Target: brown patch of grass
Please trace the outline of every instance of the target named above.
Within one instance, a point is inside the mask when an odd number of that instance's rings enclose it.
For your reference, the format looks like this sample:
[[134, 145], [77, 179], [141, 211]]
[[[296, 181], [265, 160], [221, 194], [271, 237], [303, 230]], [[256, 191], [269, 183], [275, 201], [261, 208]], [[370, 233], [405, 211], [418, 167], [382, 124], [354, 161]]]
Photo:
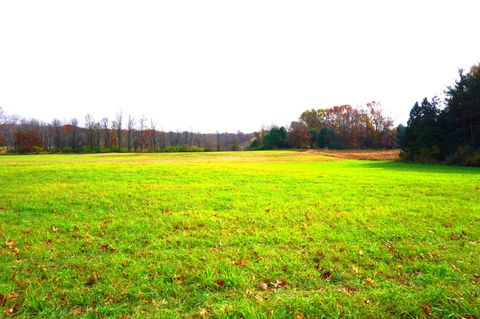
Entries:
[[318, 152], [322, 155], [326, 156], [330, 156], [345, 159], [370, 160], [387, 160], [394, 161], [399, 159], [400, 150], [319, 150]]

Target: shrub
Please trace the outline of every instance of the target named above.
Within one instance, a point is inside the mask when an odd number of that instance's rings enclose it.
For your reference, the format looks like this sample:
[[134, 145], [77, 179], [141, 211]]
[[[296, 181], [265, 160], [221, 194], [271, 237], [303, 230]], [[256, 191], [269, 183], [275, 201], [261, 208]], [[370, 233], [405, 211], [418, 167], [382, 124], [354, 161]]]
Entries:
[[72, 147], [68, 146], [65, 146], [60, 150], [64, 153], [72, 153], [73, 151]]
[[418, 162], [423, 163], [438, 163], [441, 158], [441, 148], [435, 145], [430, 147], [425, 147], [413, 150], [409, 148], [404, 148], [400, 153], [400, 159], [404, 161]]
[[42, 153], [46, 150], [43, 147], [39, 146], [33, 146], [33, 152], [37, 154]]
[[474, 166], [480, 166], [480, 150], [478, 150], [474, 152], [467, 158], [467, 165]]
[[470, 166], [480, 166], [480, 150], [471, 148], [467, 145], [463, 145], [458, 147], [454, 154], [448, 157], [446, 161], [447, 164], [465, 165]]

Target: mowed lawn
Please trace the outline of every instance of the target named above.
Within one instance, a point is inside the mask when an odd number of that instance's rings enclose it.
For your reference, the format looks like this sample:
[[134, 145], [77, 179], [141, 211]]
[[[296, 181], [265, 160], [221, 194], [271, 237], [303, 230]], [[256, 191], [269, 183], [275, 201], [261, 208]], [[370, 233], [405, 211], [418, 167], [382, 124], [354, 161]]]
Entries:
[[299, 318], [480, 317], [480, 169], [374, 161], [347, 160], [321, 156], [313, 152], [267, 152], [0, 156], [0, 316], [34, 318], [165, 318]]

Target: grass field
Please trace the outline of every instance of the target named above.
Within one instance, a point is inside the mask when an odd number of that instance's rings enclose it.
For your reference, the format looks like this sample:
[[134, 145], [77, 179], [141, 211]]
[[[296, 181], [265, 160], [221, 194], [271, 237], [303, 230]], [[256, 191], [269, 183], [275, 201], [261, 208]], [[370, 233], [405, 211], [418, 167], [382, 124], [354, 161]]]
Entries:
[[399, 163], [386, 161], [345, 160], [310, 152], [270, 152], [4, 156], [0, 156], [0, 315], [30, 318], [104, 317], [108, 318], [179, 317], [268, 318], [431, 317], [480, 318], [480, 169]]

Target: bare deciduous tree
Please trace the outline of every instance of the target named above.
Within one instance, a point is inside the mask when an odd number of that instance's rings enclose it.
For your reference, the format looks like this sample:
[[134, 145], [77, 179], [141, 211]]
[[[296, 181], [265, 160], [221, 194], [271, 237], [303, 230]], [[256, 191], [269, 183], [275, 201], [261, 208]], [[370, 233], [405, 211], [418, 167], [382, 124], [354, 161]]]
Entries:
[[96, 131], [95, 133], [96, 128], [96, 124], [93, 117], [89, 112], [85, 117], [85, 127], [87, 130], [87, 142], [91, 149], [94, 147], [96, 138]]
[[53, 134], [54, 134], [53, 141], [54, 147], [57, 151], [61, 151], [63, 147], [63, 130], [62, 126], [63, 126], [61, 121], [57, 119], [52, 120]]
[[143, 149], [146, 143], [145, 136], [145, 131], [146, 127], [147, 119], [144, 115], [142, 115], [139, 121], [139, 141], [140, 151], [143, 151]]
[[4, 123], [6, 120], [6, 114], [4, 112], [2, 107], [0, 105], [0, 125], [4, 124]]
[[123, 113], [121, 109], [116, 112], [115, 124], [116, 122], [116, 131], [118, 147], [121, 148], [122, 146], [122, 129]]
[[130, 152], [132, 148], [133, 136], [133, 132], [135, 125], [135, 120], [133, 116], [129, 114], [128, 118], [127, 127], [127, 147], [129, 152]]
[[108, 124], [109, 122], [108, 117], [107, 119], [106, 117], [101, 120], [101, 128], [103, 129], [104, 141], [104, 147], [107, 148], [111, 148], [111, 139], [110, 132]]
[[156, 149], [157, 143], [157, 137], [156, 124], [152, 118], [150, 121], [151, 138], [150, 139], [150, 147], [154, 150]]
[[79, 143], [78, 134], [78, 121], [76, 118], [72, 118], [70, 123], [71, 127], [71, 143], [72, 151], [75, 152], [79, 151], [79, 147], [80, 147]]

